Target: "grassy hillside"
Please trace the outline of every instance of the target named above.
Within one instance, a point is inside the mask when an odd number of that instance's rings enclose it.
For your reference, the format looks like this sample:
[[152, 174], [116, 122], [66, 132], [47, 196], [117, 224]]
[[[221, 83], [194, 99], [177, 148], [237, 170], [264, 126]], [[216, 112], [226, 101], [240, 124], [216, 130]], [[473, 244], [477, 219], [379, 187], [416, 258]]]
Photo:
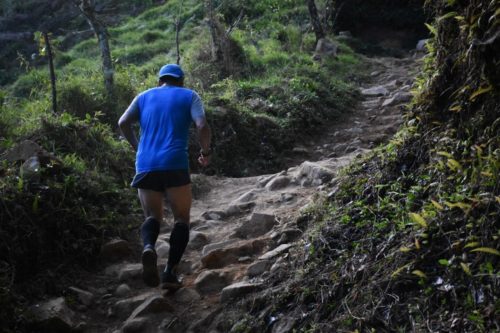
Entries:
[[500, 91], [498, 62], [500, 58], [499, 18], [500, 2], [485, 0], [463, 1], [436, 1], [427, 1], [436, 18], [430, 29], [433, 37], [423, 73], [419, 80], [418, 94], [404, 127], [389, 144], [351, 166], [330, 187], [333, 194], [301, 217], [300, 224], [308, 223], [313, 230], [305, 244], [306, 254], [299, 249], [286, 272], [294, 272], [293, 276], [275, 275], [267, 282], [272, 288], [246, 304], [242, 311], [262, 320], [256, 323], [238, 312], [234, 317], [240, 332], [261, 332], [273, 322], [292, 323], [293, 328], [302, 332], [495, 332], [499, 330], [498, 269], [499, 265], [500, 161]]
[[[187, 85], [199, 91], [206, 105], [210, 120], [215, 124], [215, 157], [212, 172], [240, 175], [280, 169], [283, 165], [280, 159], [280, 151], [292, 148], [297, 139], [313, 132], [316, 127], [338, 116], [353, 106], [356, 90], [352, 84], [361, 66], [359, 59], [348, 47], [341, 45], [338, 59], [325, 59], [321, 62], [312, 61], [315, 37], [309, 31], [307, 8], [299, 1], [266, 1], [221, 3], [218, 16], [222, 27], [227, 27], [236, 21], [241, 7], [245, 16], [231, 34], [236, 61], [229, 74], [223, 76], [220, 64], [211, 61], [209, 31], [204, 22], [204, 7], [197, 1], [170, 1], [165, 4], [151, 9], [117, 27], [110, 29], [112, 55], [116, 69], [115, 96], [110, 100], [106, 100], [100, 72], [99, 52], [95, 39], [89, 39], [56, 56], [60, 106], [62, 112], [81, 118], [99, 111], [104, 113], [103, 120], [113, 126], [120, 113], [124, 110], [135, 94], [156, 84], [156, 74], [161, 65], [176, 60], [174, 22], [178, 16], [184, 24], [180, 34], [182, 63], [187, 73]], [[6, 139], [32, 130], [30, 121], [48, 112], [48, 75], [45, 68], [34, 68], [17, 80], [10, 89], [5, 107], [7, 111], [0, 121], [7, 130]], [[19, 115], [19, 108], [27, 111]], [[248, 156], [255, 158], [249, 163]]]
[[[73, 274], [75, 266], [91, 267], [102, 243], [113, 236], [135, 238], [141, 218], [135, 195], [127, 186], [133, 174], [133, 154], [127, 144], [118, 138], [115, 124], [119, 116], [137, 93], [156, 85], [156, 73], [163, 64], [176, 61], [174, 23], [177, 17], [184, 23], [180, 36], [183, 67], [187, 73], [187, 86], [196, 89], [202, 96], [214, 134], [214, 165], [206, 172], [239, 176], [277, 170], [285, 164], [281, 157], [307, 137], [354, 106], [357, 93], [355, 84], [364, 66], [359, 57], [341, 43], [338, 57], [313, 62], [314, 36], [310, 31], [307, 10], [302, 1], [274, 1], [268, 0], [222, 2], [217, 6], [219, 25], [224, 29], [233, 24], [243, 8], [244, 17], [230, 35], [234, 62], [229, 73], [211, 60], [209, 31], [204, 21], [204, 9], [198, 0], [173, 0], [161, 5], [151, 5], [150, 9], [109, 29], [112, 54], [116, 71], [113, 97], [106, 96], [100, 68], [99, 50], [94, 38], [82, 41], [70, 49], [56, 48], [56, 70], [58, 89], [59, 110], [57, 114], [51, 113], [49, 76], [44, 59], [24, 63], [26, 71], [12, 85], [4, 87], [0, 95], [0, 154], [9, 152], [25, 140], [31, 140], [41, 147], [37, 160], [39, 165], [31, 169], [23, 162], [27, 157], [9, 161], [2, 159], [0, 166], [0, 301], [0, 320], [6, 330], [22, 330], [24, 321], [19, 311], [27, 300], [45, 293], [59, 294], [66, 274]], [[191, 151], [199, 152], [193, 141]]]

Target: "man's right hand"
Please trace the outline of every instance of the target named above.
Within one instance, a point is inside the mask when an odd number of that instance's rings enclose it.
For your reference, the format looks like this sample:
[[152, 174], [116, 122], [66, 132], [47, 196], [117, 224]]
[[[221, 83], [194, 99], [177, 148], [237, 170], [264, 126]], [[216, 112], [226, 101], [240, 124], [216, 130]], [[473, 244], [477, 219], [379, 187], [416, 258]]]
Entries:
[[199, 164], [203, 167], [204, 167], [208, 166], [210, 162], [210, 158], [209, 156], [205, 156], [202, 154], [201, 153], [198, 159]]

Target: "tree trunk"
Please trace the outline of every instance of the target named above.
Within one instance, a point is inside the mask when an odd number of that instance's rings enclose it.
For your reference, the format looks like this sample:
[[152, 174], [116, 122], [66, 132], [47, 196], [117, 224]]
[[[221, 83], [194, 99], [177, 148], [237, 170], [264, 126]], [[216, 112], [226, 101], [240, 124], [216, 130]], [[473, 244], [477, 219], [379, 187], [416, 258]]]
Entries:
[[314, 0], [306, 0], [311, 20], [311, 22], [316, 38], [316, 42], [317, 44], [318, 40], [325, 37], [325, 34], [318, 15], [316, 6]]
[[107, 30], [104, 24], [97, 18], [94, 6], [92, 0], [81, 0], [78, 6], [83, 15], [85, 16], [90, 26], [94, 32], [98, 40], [99, 47], [101, 52], [102, 64], [104, 79], [106, 90], [109, 96], [111, 96], [113, 92], [113, 81], [114, 71], [112, 62], [110, 49], [108, 39]]
[[210, 32], [212, 44], [212, 57], [213, 61], [221, 63], [223, 60], [223, 52], [221, 43], [222, 43], [221, 36], [219, 36], [217, 24], [213, 8], [213, 0], [205, 0], [205, 4]]
[[180, 44], [179, 39], [180, 27], [180, 23], [179, 18], [177, 18], [175, 23], [176, 35], [175, 39], [176, 41], [177, 60], [177, 65], [180, 65]]
[[46, 32], [42, 32], [43, 37], [45, 42], [45, 45], [49, 62], [49, 69], [51, 82], [52, 94], [52, 108], [55, 115], [57, 112], [57, 98], [56, 83], [56, 79], [53, 62], [53, 55], [51, 46], [49, 38], [47, 33]]

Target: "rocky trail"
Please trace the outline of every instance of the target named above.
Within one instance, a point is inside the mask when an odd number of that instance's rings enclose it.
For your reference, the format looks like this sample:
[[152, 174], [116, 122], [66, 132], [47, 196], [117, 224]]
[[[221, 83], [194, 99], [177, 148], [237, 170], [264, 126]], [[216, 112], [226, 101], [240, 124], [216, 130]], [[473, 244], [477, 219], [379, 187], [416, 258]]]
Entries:
[[[113, 240], [102, 248], [102, 258], [110, 263], [101, 271], [83, 278], [62, 297], [34, 305], [35, 314], [49, 325], [63, 331], [73, 328], [85, 332], [219, 332], [210, 329], [213, 319], [220, 311], [222, 304], [227, 304], [266, 287], [266, 279], [284, 268], [288, 252], [295, 247], [304, 247], [303, 235], [308, 227], [296, 222], [300, 212], [317, 198], [318, 193], [332, 191], [326, 185], [334, 180], [339, 169], [377, 145], [386, 141], [394, 134], [403, 121], [404, 105], [411, 99], [410, 90], [417, 66], [414, 59], [377, 58], [368, 60], [373, 63], [372, 82], [360, 87], [363, 98], [355, 112], [333, 126], [319, 139], [294, 148], [295, 156], [290, 160], [295, 166], [276, 174], [244, 178], [211, 177], [192, 175], [198, 194], [193, 203], [190, 243], [178, 270], [183, 278], [184, 287], [174, 293], [145, 286], [141, 279], [140, 244], [131, 244], [123, 240]], [[157, 247], [160, 270], [164, 267], [169, 250], [168, 239], [173, 220], [168, 215], [162, 227]], [[289, 332], [285, 325], [277, 325], [271, 332]]]

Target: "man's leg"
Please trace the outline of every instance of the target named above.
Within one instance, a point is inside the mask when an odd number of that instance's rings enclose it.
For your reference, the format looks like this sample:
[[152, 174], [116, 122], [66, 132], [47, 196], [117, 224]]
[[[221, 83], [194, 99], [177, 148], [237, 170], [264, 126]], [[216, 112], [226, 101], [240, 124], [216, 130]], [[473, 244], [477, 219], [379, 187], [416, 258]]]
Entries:
[[170, 248], [168, 261], [165, 271], [162, 276], [163, 288], [170, 289], [177, 289], [181, 287], [181, 285], [176, 276], [173, 270], [180, 261], [187, 245], [189, 241], [189, 234], [190, 212], [192, 197], [191, 188], [191, 184], [183, 186], [168, 188], [167, 193], [170, 204], [174, 217], [174, 226], [170, 236]]
[[143, 279], [146, 284], [153, 287], [158, 286], [159, 282], [159, 277], [157, 267], [157, 256], [155, 250], [155, 244], [159, 234], [160, 226], [163, 216], [163, 193], [155, 191], [143, 189], [138, 189], [138, 194], [145, 216], [145, 220], [141, 227], [141, 236], [143, 243], [142, 263], [143, 265]]

